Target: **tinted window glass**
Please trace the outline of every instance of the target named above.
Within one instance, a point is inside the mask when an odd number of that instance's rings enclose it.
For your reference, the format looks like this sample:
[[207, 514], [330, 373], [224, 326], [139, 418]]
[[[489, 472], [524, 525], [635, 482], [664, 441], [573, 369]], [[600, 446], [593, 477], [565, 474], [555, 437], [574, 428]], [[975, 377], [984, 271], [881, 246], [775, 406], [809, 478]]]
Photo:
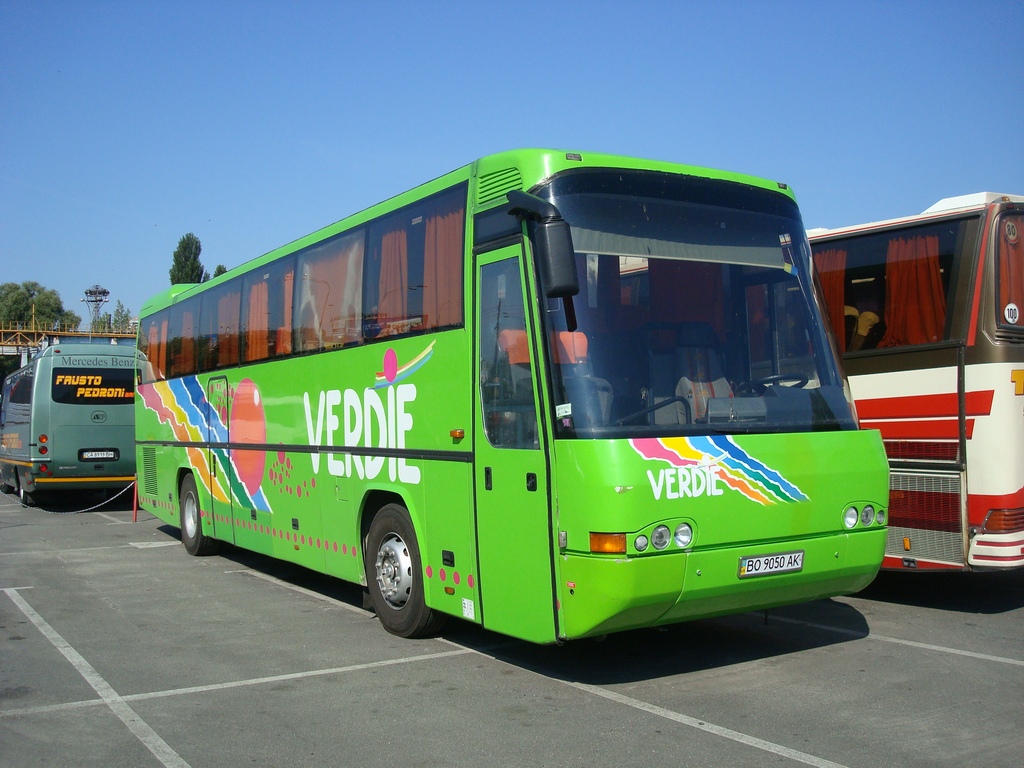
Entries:
[[298, 255], [295, 284], [294, 323], [296, 334], [295, 348], [301, 352], [340, 347], [357, 343], [361, 340], [361, 314], [362, 276], [365, 233], [360, 229], [336, 237], [305, 250]]
[[459, 186], [405, 208], [374, 223], [371, 227], [365, 277], [363, 334], [369, 339], [461, 325], [463, 321], [463, 276], [466, 185]]
[[202, 295], [200, 314], [200, 366], [202, 370], [211, 370], [236, 365], [239, 361], [239, 332], [241, 293], [241, 281], [236, 279], [209, 290]]

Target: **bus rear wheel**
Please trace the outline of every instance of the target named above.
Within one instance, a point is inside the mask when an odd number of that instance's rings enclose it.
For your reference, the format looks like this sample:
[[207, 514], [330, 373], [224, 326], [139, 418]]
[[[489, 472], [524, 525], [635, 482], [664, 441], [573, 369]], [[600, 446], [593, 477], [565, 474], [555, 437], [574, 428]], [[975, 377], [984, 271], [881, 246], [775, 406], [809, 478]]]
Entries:
[[179, 496], [179, 513], [182, 542], [190, 555], [203, 556], [215, 554], [220, 548], [220, 542], [203, 533], [199, 501], [196, 485], [192, 475], [186, 475], [181, 484]]
[[407, 638], [427, 637], [435, 633], [443, 626], [446, 616], [428, 608], [425, 602], [420, 554], [410, 516], [405, 508], [397, 504], [388, 504], [378, 511], [371, 522], [364, 545], [364, 564], [370, 600], [383, 627], [392, 634]]
[[33, 494], [26, 491], [23, 485], [19, 481], [17, 490], [21, 504], [25, 507], [32, 507], [36, 505], [36, 500]]

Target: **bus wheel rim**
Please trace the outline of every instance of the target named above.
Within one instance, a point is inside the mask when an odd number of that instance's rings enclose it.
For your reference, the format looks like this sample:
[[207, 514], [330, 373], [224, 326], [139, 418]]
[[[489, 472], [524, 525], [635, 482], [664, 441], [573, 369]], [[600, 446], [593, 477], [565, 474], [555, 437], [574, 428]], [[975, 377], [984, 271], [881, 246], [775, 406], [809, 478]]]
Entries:
[[408, 547], [400, 536], [395, 533], [390, 533], [381, 541], [376, 558], [376, 578], [378, 587], [383, 598], [390, 607], [399, 610], [405, 606], [411, 594], [412, 568], [412, 560]]
[[198, 529], [198, 517], [196, 499], [189, 493], [184, 500], [186, 533], [189, 538], [194, 538]]

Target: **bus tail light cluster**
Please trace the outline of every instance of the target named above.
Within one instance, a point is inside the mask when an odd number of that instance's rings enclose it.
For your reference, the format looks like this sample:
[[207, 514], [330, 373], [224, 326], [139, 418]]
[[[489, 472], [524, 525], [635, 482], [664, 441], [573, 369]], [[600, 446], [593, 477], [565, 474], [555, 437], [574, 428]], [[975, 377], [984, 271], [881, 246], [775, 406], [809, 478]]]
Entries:
[[871, 526], [872, 524], [880, 526], [885, 525], [886, 521], [886, 513], [884, 509], [876, 509], [872, 504], [866, 504], [858, 510], [857, 506], [851, 505], [846, 508], [843, 515], [843, 524], [846, 529], [853, 529], [859, 524], [864, 527]]
[[41, 455], [46, 455], [48, 452], [48, 448], [46, 444], [48, 441], [48, 436], [44, 434], [39, 435], [37, 440], [38, 444], [38, 450]]
[[989, 533], [1012, 533], [1024, 530], [1024, 508], [1010, 508], [1008, 509], [993, 509], [988, 512], [983, 525], [983, 531]]

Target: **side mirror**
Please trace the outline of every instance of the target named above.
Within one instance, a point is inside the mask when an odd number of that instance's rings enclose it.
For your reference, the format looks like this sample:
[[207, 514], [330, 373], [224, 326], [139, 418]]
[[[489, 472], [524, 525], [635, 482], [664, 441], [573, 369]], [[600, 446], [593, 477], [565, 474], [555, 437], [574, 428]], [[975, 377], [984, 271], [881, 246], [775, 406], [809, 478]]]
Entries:
[[565, 298], [579, 293], [579, 283], [570, 228], [556, 207], [548, 201], [519, 190], [512, 190], [506, 194], [510, 204], [508, 214], [533, 221], [532, 236], [537, 261], [546, 297], [551, 298]]

